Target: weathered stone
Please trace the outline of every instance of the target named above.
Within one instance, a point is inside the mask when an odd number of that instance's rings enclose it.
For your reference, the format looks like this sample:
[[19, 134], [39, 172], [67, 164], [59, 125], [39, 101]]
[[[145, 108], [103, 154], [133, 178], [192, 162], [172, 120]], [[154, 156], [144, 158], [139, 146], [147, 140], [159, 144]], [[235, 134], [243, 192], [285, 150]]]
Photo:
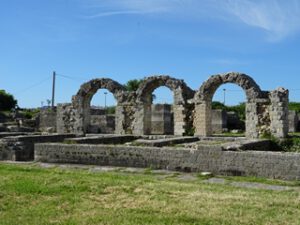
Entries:
[[152, 94], [155, 89], [161, 86], [167, 87], [174, 93], [174, 103], [172, 107], [173, 111], [174, 123], [173, 127], [175, 135], [192, 134], [195, 129], [195, 135], [202, 136], [209, 136], [213, 133], [212, 124], [211, 102], [213, 95], [219, 86], [226, 83], [232, 83], [241, 87], [245, 92], [247, 97], [246, 108], [246, 118], [245, 125], [247, 138], [254, 139], [267, 134], [280, 138], [286, 137], [288, 130], [288, 91], [282, 88], [276, 90], [271, 92], [262, 91], [252, 78], [245, 74], [230, 72], [232, 73], [221, 74], [210, 77], [200, 88], [197, 92], [190, 89], [183, 80], [179, 80], [168, 76], [153, 76], [145, 78], [136, 92], [129, 92], [120, 84], [108, 78], [95, 79], [82, 85], [79, 91], [72, 99], [72, 104], [64, 104], [58, 105], [57, 112], [57, 133], [68, 133], [83, 134], [87, 132], [91, 124], [90, 103], [91, 99], [98, 89], [102, 88], [106, 88], [115, 96], [117, 103], [115, 117], [115, 134], [125, 134], [146, 135], [152, 133], [152, 111], [151, 107], [152, 101]]
[[252, 78], [244, 74], [231, 72], [229, 73], [212, 76], [205, 82], [203, 84], [195, 95], [194, 99], [195, 105], [195, 112], [194, 125], [197, 135], [204, 136], [208, 136], [212, 134], [212, 127], [211, 104], [213, 96], [218, 87], [226, 83], [233, 83], [238, 85], [245, 91], [247, 99], [246, 108], [246, 138], [254, 138], [254, 139], [267, 134], [271, 134], [279, 138], [287, 137], [287, 123], [288, 119], [286, 113], [288, 106], [287, 107], [288, 99], [288, 91], [282, 88], [280, 88], [272, 92], [261, 91], [260, 87], [255, 82]]
[[299, 118], [297, 113], [295, 112], [297, 111], [291, 110], [290, 109], [288, 118], [289, 122], [289, 132], [297, 132], [298, 130]]
[[223, 175], [236, 175], [265, 177], [275, 179], [300, 180], [300, 153], [285, 153], [257, 151], [220, 151], [213, 149], [205, 149], [195, 150], [180, 148], [136, 147], [131, 146], [101, 145], [67, 145], [66, 144], [35, 144], [35, 160], [43, 162], [56, 163], [71, 163], [95, 165], [106, 166], [114, 166], [135, 167], [159, 169], [166, 169], [176, 171], [201, 172], [206, 171], [216, 174]]
[[212, 132], [215, 133], [222, 133], [225, 128], [227, 128], [227, 114], [225, 110], [212, 110]]

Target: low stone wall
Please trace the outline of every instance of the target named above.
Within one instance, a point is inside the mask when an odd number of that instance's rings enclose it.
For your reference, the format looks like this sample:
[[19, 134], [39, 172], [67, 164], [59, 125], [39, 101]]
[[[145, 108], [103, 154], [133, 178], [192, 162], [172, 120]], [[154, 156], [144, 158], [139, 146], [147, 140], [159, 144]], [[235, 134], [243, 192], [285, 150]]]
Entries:
[[31, 131], [30, 133], [24, 132], [0, 132], [0, 138], [3, 138], [13, 136], [21, 136], [33, 134]]
[[69, 138], [64, 140], [71, 143], [84, 144], [123, 144], [127, 142], [131, 142], [137, 139], [138, 138], [137, 136], [129, 135], [114, 135], [110, 136], [97, 136], [74, 138]]
[[211, 148], [196, 150], [180, 148], [133, 147], [125, 146], [93, 145], [79, 145], [57, 144], [35, 144], [35, 160], [43, 162], [58, 163], [75, 163], [108, 166], [140, 167], [144, 168], [163, 169], [191, 172], [209, 171], [215, 174], [224, 175], [234, 175], [253, 176], [291, 180], [300, 180], [300, 154], [294, 153], [265, 152], [259, 151], [244, 151], [240, 152], [228, 151], [222, 151]]
[[34, 144], [36, 143], [55, 142], [61, 142], [66, 138], [76, 137], [72, 134], [57, 135], [59, 134], [54, 134], [52, 135], [31, 135], [23, 136], [7, 137], [0, 140], [0, 160], [26, 161], [33, 160], [34, 158]]
[[173, 145], [178, 144], [187, 143], [199, 141], [199, 138], [197, 137], [174, 137], [172, 138], [167, 138], [151, 140], [152, 139], [145, 140], [147, 139], [140, 139], [135, 141], [135, 143], [141, 145], [146, 146], [161, 147], [169, 145]]

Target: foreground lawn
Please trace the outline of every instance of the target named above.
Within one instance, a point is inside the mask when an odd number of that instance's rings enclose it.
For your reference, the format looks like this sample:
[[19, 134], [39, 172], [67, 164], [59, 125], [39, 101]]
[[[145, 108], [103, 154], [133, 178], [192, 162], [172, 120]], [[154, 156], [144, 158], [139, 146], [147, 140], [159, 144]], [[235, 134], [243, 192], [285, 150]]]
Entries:
[[120, 224], [124, 225], [151, 224], [209, 224], [213, 225], [220, 224], [252, 224], [285, 225], [300, 224], [300, 198], [299, 191], [294, 190], [286, 191], [273, 191], [239, 188], [221, 184], [206, 184], [201, 179], [194, 181], [181, 181], [173, 177], [167, 178], [149, 173], [137, 174], [110, 172], [93, 173], [82, 169], [64, 169], [54, 168], [50, 169], [40, 168], [35, 165], [10, 165], [1, 163], [0, 168], [0, 224], [19, 225], [28, 224], [32, 225], [53, 224]]

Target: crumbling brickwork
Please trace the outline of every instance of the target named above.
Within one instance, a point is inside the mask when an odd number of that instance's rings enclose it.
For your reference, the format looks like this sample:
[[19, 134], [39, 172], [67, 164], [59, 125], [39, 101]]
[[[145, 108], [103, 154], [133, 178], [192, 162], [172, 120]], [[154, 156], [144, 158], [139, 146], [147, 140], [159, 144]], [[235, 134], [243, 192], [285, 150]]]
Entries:
[[286, 137], [288, 132], [288, 90], [281, 88], [271, 92], [263, 91], [250, 76], [240, 73], [230, 72], [230, 73], [214, 75], [204, 82], [198, 91], [194, 91], [186, 85], [185, 81], [163, 75], [146, 77], [135, 92], [127, 92], [123, 85], [117, 82], [107, 78], [97, 79], [92, 80], [82, 85], [77, 93], [72, 99], [72, 104], [62, 104], [57, 107], [57, 129], [58, 133], [69, 133], [82, 134], [86, 133], [90, 122], [90, 103], [93, 96], [99, 89], [104, 88], [109, 90], [114, 96], [117, 101], [115, 131], [116, 134], [134, 134], [138, 135], [151, 134], [151, 114], [152, 94], [155, 89], [162, 86], [169, 88], [173, 92], [174, 102], [172, 107], [174, 114], [174, 135], [183, 135], [195, 129], [195, 135], [202, 136], [210, 136], [212, 133], [212, 126], [211, 105], [213, 96], [218, 88], [223, 84], [230, 83], [238, 85], [245, 91], [247, 99], [246, 106], [246, 138], [255, 138], [267, 134], [280, 138]]

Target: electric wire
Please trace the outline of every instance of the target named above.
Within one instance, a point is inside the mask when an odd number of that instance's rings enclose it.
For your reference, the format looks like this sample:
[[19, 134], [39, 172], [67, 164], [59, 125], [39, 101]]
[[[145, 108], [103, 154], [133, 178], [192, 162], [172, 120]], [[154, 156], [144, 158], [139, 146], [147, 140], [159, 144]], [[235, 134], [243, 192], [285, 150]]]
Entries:
[[50, 79], [51, 79], [52, 76], [50, 76], [46, 78], [28, 87], [22, 90], [16, 92], [16, 94], [18, 94], [23, 93], [36, 87], [39, 86], [44, 83]]

